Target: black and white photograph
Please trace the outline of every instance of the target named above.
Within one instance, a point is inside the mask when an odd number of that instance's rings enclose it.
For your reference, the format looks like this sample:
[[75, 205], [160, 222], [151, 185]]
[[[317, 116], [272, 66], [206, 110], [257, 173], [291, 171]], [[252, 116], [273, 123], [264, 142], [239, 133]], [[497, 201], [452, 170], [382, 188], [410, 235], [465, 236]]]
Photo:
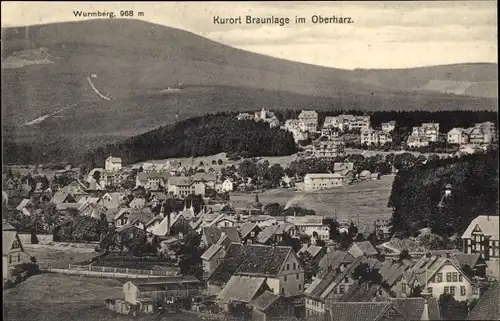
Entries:
[[2, 1], [1, 11], [2, 234], [3, 321], [389, 321], [500, 320], [499, 156], [498, 149], [498, 46], [497, 1], [434, 1], [244, 1], [214, 2]]

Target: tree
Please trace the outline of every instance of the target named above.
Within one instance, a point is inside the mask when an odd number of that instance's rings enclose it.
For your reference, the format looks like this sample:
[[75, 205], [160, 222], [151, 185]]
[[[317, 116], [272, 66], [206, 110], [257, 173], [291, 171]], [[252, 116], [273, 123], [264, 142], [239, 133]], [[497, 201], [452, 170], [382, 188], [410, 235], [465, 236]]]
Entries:
[[335, 220], [331, 218], [327, 218], [323, 220], [323, 224], [328, 226], [329, 228], [329, 239], [332, 240], [336, 241], [338, 242], [340, 238], [340, 234], [339, 230], [340, 224]]
[[358, 233], [358, 229], [356, 225], [352, 222], [351, 222], [348, 228], [348, 235], [352, 238], [354, 238]]
[[374, 268], [370, 267], [370, 265], [366, 263], [362, 263], [357, 266], [353, 269], [352, 275], [353, 279], [358, 280], [360, 284], [361, 283], [367, 282], [371, 282], [374, 284], [382, 285], [382, 277], [378, 271]]
[[248, 178], [254, 178], [257, 174], [257, 166], [255, 162], [253, 160], [245, 159], [240, 163], [238, 171], [241, 177]]
[[299, 259], [303, 269], [304, 269], [304, 283], [310, 283], [312, 279], [312, 278], [316, 276], [319, 270], [319, 266], [317, 261], [313, 259], [312, 255], [307, 251], [305, 251], [300, 254]]
[[38, 244], [39, 242], [38, 238], [36, 234], [36, 230], [34, 228], [31, 233], [31, 244]]
[[277, 203], [269, 203], [265, 205], [263, 210], [264, 212], [264, 214], [272, 216], [277, 216], [281, 215], [283, 210], [283, 206], [281, 204]]
[[220, 159], [218, 159], [217, 162], [218, 165], [223, 165], [223, 161]]
[[281, 241], [278, 245], [283, 246], [289, 246], [297, 253], [300, 249], [302, 245], [299, 239], [291, 237], [288, 233], [284, 233], [282, 236], [282, 240]]
[[439, 307], [444, 321], [445, 320], [463, 320], [467, 317], [468, 311], [468, 302], [464, 301], [460, 302], [455, 300], [453, 296], [449, 294], [442, 294], [439, 298]]

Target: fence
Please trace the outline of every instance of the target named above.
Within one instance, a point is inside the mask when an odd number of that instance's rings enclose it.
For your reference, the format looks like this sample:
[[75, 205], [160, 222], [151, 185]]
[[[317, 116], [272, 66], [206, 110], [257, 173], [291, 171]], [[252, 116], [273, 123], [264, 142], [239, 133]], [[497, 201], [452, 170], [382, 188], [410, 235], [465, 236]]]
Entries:
[[141, 275], [164, 276], [176, 276], [180, 275], [180, 271], [167, 271], [149, 270], [131, 269], [127, 268], [105, 267], [101, 266], [81, 265], [72, 265], [70, 264], [68, 268], [71, 270], [84, 271], [100, 272], [111, 273], [117, 273], [134, 274]]
[[120, 279], [157, 279], [163, 277], [160, 275], [144, 275], [128, 273], [99, 272], [86, 270], [61, 269], [55, 268], [46, 267], [41, 269], [42, 271], [52, 273], [58, 273], [68, 275], [75, 275], [95, 277], [103, 278]]

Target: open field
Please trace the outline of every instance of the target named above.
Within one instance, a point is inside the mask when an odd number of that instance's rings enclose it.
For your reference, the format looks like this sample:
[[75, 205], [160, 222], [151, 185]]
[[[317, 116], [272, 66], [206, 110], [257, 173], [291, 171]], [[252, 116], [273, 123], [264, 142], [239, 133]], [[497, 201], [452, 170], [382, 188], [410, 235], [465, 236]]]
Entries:
[[91, 321], [120, 321], [124, 320], [137, 321], [153, 320], [158, 321], [202, 321], [196, 317], [183, 315], [171, 315], [160, 318], [153, 316], [147, 316], [136, 318], [116, 314], [106, 309], [103, 300], [110, 297], [123, 298], [122, 286], [123, 282], [116, 280], [61, 275], [48, 273], [31, 277], [14, 288], [4, 291], [4, 320], [15, 321], [46, 321], [59, 320], [64, 321], [68, 320]]
[[[382, 176], [380, 180], [367, 181], [353, 185], [349, 185], [333, 189], [309, 193], [287, 189], [275, 189], [259, 194], [259, 201], [264, 205], [269, 203], [276, 202], [286, 206], [290, 206], [295, 204], [301, 207], [313, 210], [319, 215], [323, 215], [326, 217], [337, 217], [338, 220], [352, 220], [356, 222], [359, 218], [360, 223], [371, 224], [374, 220], [391, 218], [392, 212], [387, 206], [388, 201], [392, 187], [394, 176]], [[231, 201], [235, 207], [245, 207], [247, 203], [255, 201], [255, 194], [239, 193], [231, 193]]]
[[26, 234], [20, 234], [21, 241], [23, 244], [27, 257], [35, 256], [40, 267], [67, 268], [69, 264], [73, 264], [90, 259], [98, 254], [94, 250], [95, 245], [91, 244], [71, 243], [53, 243], [49, 241], [52, 239], [47, 236], [39, 236], [40, 244], [30, 244], [30, 236]]

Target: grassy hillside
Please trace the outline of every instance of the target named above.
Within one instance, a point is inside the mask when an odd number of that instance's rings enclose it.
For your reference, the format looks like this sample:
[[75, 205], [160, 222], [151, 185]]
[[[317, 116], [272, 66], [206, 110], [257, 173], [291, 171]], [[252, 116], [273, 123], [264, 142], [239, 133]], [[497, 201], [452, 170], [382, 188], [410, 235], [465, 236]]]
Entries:
[[[413, 70], [369, 70], [353, 71], [316, 66], [273, 58], [236, 49], [181, 30], [136, 20], [110, 19], [31, 26], [27, 28], [2, 28], [2, 109], [4, 137], [40, 146], [44, 144], [79, 151], [117, 141], [174, 122], [177, 114], [182, 119], [211, 112], [234, 110], [302, 108], [376, 110], [497, 110], [497, 100], [428, 92], [413, 92], [415, 86], [422, 86], [434, 79], [441, 79], [448, 69], [457, 81], [489, 81], [496, 78], [496, 69], [489, 65], [476, 65], [457, 74], [451, 66], [430, 67], [418, 73]], [[164, 89], [183, 83], [180, 93], [164, 93]], [[467, 90], [480, 94], [482, 89], [472, 86]], [[101, 99], [93, 87], [111, 100]], [[39, 123], [24, 125], [37, 119]]]

